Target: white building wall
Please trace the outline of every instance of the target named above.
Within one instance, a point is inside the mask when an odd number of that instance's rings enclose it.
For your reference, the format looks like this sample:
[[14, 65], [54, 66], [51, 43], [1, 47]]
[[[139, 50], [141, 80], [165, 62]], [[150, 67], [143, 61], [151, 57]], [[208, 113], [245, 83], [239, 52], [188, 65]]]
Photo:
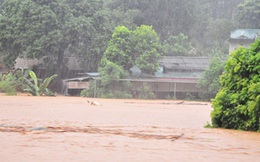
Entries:
[[253, 40], [247, 39], [249, 40], [241, 39], [237, 39], [235, 40], [230, 40], [229, 43], [229, 54], [230, 54], [235, 50], [240, 47], [244, 47], [246, 48], [250, 47], [250, 43], [251, 44], [255, 41]]

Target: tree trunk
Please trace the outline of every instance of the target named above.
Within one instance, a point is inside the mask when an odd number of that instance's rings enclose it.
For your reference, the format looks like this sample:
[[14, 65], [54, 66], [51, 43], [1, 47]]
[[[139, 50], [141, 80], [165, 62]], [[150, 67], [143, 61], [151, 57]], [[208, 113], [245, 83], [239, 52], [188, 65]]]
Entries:
[[62, 74], [62, 68], [63, 64], [64, 52], [66, 50], [60, 49], [58, 55], [57, 65], [56, 70], [56, 74], [57, 74], [59, 79], [61, 79], [63, 77]]
[[59, 75], [58, 76], [54, 84], [55, 90], [59, 92], [61, 91], [61, 86], [63, 85], [61, 85], [63, 77], [64, 77], [63, 74], [63, 63], [64, 55], [66, 47], [66, 45], [62, 44], [60, 47], [58, 54], [57, 65], [55, 69], [55, 74]]

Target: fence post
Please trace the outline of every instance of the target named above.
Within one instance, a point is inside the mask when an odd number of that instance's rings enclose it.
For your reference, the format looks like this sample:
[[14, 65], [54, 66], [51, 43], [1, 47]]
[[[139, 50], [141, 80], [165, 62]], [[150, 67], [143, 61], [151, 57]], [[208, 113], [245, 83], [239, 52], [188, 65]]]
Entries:
[[176, 97], [176, 92], [177, 84], [178, 83], [174, 82], [174, 99], [178, 99]]

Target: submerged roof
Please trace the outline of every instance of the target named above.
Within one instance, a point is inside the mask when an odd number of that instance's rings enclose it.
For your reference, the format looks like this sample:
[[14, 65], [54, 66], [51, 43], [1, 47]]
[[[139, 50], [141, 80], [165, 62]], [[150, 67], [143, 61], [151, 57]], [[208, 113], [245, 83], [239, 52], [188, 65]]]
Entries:
[[260, 34], [260, 29], [238, 29], [233, 31], [232, 30], [230, 37], [232, 39], [256, 39]]
[[162, 67], [163, 65], [166, 69], [179, 70], [193, 70], [202, 71], [206, 70], [207, 67], [209, 67], [210, 62], [212, 58], [210, 57], [192, 57], [174, 56], [164, 56], [159, 62]]

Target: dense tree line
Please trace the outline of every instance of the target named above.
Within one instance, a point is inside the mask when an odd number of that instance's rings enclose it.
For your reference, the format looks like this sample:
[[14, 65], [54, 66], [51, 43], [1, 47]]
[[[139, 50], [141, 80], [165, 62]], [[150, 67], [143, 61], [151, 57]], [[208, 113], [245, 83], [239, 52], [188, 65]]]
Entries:
[[[148, 0], [134, 0], [130, 1], [124, 0], [56, 0], [52, 1], [44, 0], [1, 0], [0, 27], [0, 50], [2, 62], [10, 66], [14, 65], [14, 60], [19, 56], [39, 58], [44, 58], [45, 66], [56, 73], [62, 75], [62, 69], [65, 69], [66, 61], [64, 55], [72, 55], [78, 58], [80, 64], [88, 71], [97, 71], [100, 62], [108, 46], [109, 41], [115, 28], [120, 25], [132, 30], [139, 26], [144, 25], [152, 26], [159, 37], [159, 41], [162, 47], [161, 54], [166, 55], [211, 55], [212, 51], [218, 50], [227, 54], [227, 40], [232, 29], [238, 27], [259, 28], [259, 0], [197, 0], [156, 0], [152, 1]], [[189, 51], [193, 48], [193, 52]]]
[[[118, 80], [129, 76], [129, 70], [136, 65], [141, 71], [152, 75], [158, 68], [158, 61], [162, 55], [179, 56], [212, 56], [216, 57], [211, 63], [209, 68], [200, 81], [200, 86], [208, 89], [209, 93], [218, 93], [213, 101], [212, 122], [213, 127], [233, 128], [237, 129], [259, 131], [260, 110], [259, 53], [260, 41], [258, 40], [249, 49], [241, 48], [232, 53], [223, 70], [224, 62], [220, 57], [228, 53], [228, 40], [231, 30], [237, 28], [260, 28], [260, 0], [125, 0], [0, 0], [0, 63], [12, 67], [17, 57], [36, 58], [43, 60], [42, 66], [51, 74], [56, 73], [59, 79], [66, 77], [67, 56], [72, 56], [77, 58], [81, 66], [87, 71], [98, 71], [101, 75], [101, 82], [90, 84], [90, 89], [84, 92], [86, 96], [96, 97], [111, 97], [130, 98], [134, 96], [130, 93], [131, 87], [130, 82], [122, 82]], [[42, 84], [38, 85], [38, 78], [31, 72], [31, 76], [35, 83], [28, 81], [30, 90], [36, 95], [47, 94], [53, 94], [46, 89], [52, 77], [47, 78]], [[24, 73], [21, 77], [11, 74], [0, 76], [0, 89], [13, 92], [16, 86], [18, 78], [24, 79]], [[140, 98], [154, 98], [154, 95], [146, 85], [141, 90]], [[223, 72], [220, 82], [216, 78]], [[14, 88], [8, 90], [8, 86]]]
[[45, 62], [46, 68], [53, 68], [55, 73], [61, 75], [64, 64], [64, 56], [66, 52], [69, 53], [79, 55], [79, 54], [88, 55], [91, 59], [88, 69], [97, 69], [97, 64], [90, 64], [93, 62], [97, 63], [101, 58], [105, 48], [106, 36], [110, 32], [106, 30], [109, 26], [105, 24], [108, 20], [105, 12], [102, 1], [80, 1], [58, 0], [53, 1], [35, 0], [25, 0], [23, 1], [15, 0], [3, 2], [2, 16], [0, 18], [0, 33], [1, 51], [4, 56], [4, 62], [8, 65], [12, 65], [18, 56], [22, 56], [32, 58], [45, 58]]

